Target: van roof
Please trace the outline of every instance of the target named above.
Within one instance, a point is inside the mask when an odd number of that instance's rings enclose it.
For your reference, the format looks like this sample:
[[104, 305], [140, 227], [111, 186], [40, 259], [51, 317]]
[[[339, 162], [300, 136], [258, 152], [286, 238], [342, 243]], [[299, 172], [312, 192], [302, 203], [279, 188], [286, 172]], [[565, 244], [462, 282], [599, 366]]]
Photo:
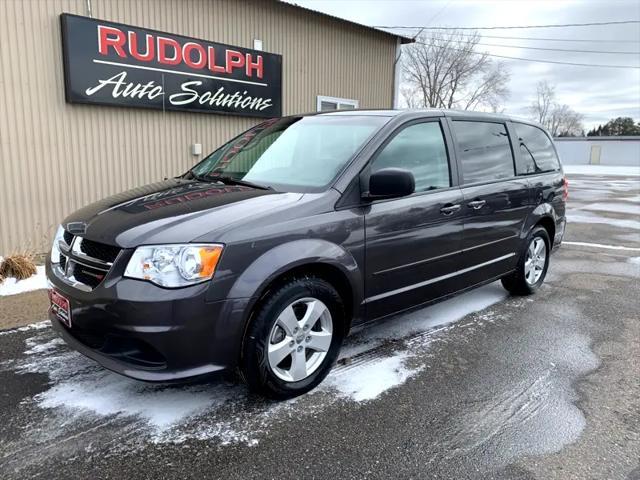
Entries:
[[524, 118], [500, 113], [491, 113], [460, 110], [436, 109], [351, 109], [345, 110], [322, 112], [316, 113], [319, 115], [342, 116], [357, 115], [376, 116], [399, 117], [405, 117], [409, 118], [417, 116], [429, 116], [438, 117], [442, 116], [454, 118], [484, 119], [488, 120], [507, 121], [511, 121], [528, 124], [540, 127], [542, 126], [537, 123]]

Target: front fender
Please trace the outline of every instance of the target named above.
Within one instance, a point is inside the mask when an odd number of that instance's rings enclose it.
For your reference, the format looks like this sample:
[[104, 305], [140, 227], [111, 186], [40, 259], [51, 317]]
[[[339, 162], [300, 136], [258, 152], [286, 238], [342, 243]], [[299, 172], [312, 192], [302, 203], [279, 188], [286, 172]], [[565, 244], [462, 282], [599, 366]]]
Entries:
[[265, 252], [246, 268], [234, 283], [229, 292], [228, 298], [240, 298], [253, 297], [250, 307], [261, 296], [272, 281], [285, 273], [303, 265], [314, 264], [323, 264], [333, 267], [341, 272], [346, 278], [351, 287], [352, 297], [351, 302], [355, 310], [361, 304], [363, 296], [363, 280], [362, 273], [354, 257], [341, 246], [324, 240], [316, 239], [301, 239], [279, 245]]

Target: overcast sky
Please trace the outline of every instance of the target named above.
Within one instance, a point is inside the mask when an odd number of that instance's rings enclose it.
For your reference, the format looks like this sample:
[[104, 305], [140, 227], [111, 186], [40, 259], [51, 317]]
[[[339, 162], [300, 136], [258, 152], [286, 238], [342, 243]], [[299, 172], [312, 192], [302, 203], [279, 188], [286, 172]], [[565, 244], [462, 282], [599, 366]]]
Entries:
[[[640, 0], [492, 0], [433, 0], [427, 1], [413, 0], [297, 0], [292, 3], [367, 25], [418, 25], [467, 27], [583, 23], [628, 20], [640, 20]], [[526, 115], [526, 107], [533, 99], [536, 83], [543, 78], [555, 84], [559, 103], [566, 103], [585, 116], [585, 126], [589, 128], [617, 116], [630, 116], [640, 122], [640, 69], [622, 69], [583, 67], [505, 60], [511, 72], [510, 97], [505, 104], [506, 112], [515, 115]], [[638, 52], [640, 47], [640, 24], [625, 25], [480, 31], [488, 35], [580, 39], [594, 40], [589, 42], [558, 42], [531, 40], [501, 40], [493, 38], [483, 38], [482, 43], [552, 48]], [[640, 55], [573, 53], [529, 50], [509, 47], [477, 47], [494, 54], [521, 57], [593, 64], [611, 64], [640, 66]], [[611, 43], [612, 39], [630, 41], [636, 43]]]

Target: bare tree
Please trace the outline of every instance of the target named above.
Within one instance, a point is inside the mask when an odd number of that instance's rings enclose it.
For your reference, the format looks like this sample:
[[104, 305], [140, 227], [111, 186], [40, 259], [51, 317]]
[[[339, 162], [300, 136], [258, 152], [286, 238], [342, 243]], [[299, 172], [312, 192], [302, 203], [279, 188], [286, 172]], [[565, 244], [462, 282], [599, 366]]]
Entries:
[[583, 115], [575, 111], [565, 104], [561, 105], [556, 104], [553, 109], [550, 116], [550, 131], [553, 136], [584, 136]]
[[530, 112], [531, 118], [544, 126], [548, 129], [552, 136], [577, 136], [581, 135], [584, 129], [582, 121], [584, 117], [565, 104], [560, 104], [556, 101], [555, 86], [551, 85], [546, 81], [539, 81], [536, 87], [536, 97], [529, 108]]
[[408, 85], [400, 87], [400, 92], [404, 101], [405, 107], [411, 109], [416, 108], [420, 108], [419, 99], [417, 94], [417, 90], [413, 87]]
[[543, 125], [547, 123], [549, 115], [555, 101], [555, 87], [551, 85], [545, 80], [542, 80], [536, 86], [536, 98], [530, 107], [530, 111], [533, 118], [539, 123]]
[[477, 32], [469, 36], [457, 31], [435, 32], [418, 38], [416, 42], [406, 47], [403, 53], [403, 76], [407, 86], [406, 92], [411, 93], [411, 99], [407, 102], [407, 96], [403, 93], [406, 103], [417, 107], [472, 109], [489, 109], [497, 112], [509, 94], [508, 85], [510, 75], [504, 63], [494, 61], [485, 53], [476, 52], [475, 48], [481, 37]]

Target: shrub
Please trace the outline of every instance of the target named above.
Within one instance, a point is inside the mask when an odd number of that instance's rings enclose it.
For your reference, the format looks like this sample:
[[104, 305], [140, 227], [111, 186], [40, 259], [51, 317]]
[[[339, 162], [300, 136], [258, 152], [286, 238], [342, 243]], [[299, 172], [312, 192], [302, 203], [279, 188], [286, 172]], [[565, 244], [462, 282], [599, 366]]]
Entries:
[[0, 266], [0, 279], [11, 277], [16, 278], [16, 280], [23, 280], [28, 278], [37, 273], [36, 266], [34, 260], [34, 256], [30, 254], [14, 254], [5, 258]]

